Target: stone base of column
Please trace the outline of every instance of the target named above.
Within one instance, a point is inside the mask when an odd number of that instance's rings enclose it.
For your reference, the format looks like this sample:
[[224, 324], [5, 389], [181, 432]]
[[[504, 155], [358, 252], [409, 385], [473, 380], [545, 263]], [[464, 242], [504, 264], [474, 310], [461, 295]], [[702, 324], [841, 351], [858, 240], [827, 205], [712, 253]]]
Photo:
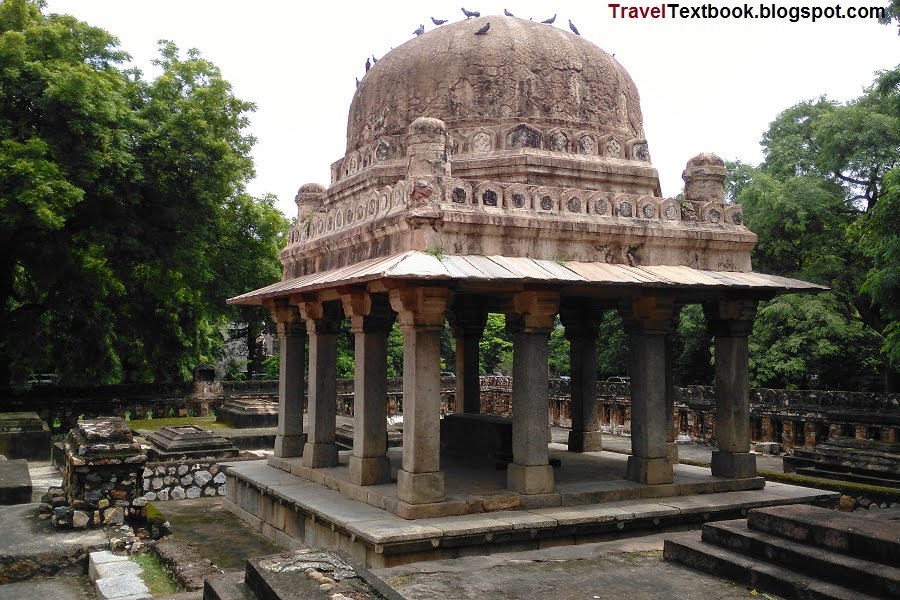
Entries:
[[677, 445], [673, 442], [666, 442], [666, 449], [667, 459], [672, 465], [679, 464], [679, 450]]
[[316, 468], [334, 467], [338, 465], [338, 448], [336, 444], [332, 443], [319, 444], [313, 443], [306, 443], [303, 451], [302, 464], [307, 467]]
[[757, 473], [755, 455], [751, 453], [737, 453], [715, 450], [712, 452], [711, 471], [713, 476], [723, 477], [733, 479], [756, 477]]
[[362, 486], [383, 484], [390, 482], [390, 460], [385, 456], [379, 457], [363, 458], [352, 456], [349, 459], [349, 479], [351, 483]]
[[281, 458], [286, 458], [302, 456], [306, 437], [305, 435], [277, 435], [275, 441], [274, 452], [274, 456]]
[[568, 451], [573, 452], [598, 452], [602, 450], [601, 443], [601, 432], [597, 431], [584, 432], [578, 431], [570, 431], [568, 435]]
[[646, 458], [634, 456], [629, 456], [627, 463], [627, 471], [626, 478], [631, 481], [644, 484], [665, 484], [673, 482], [673, 470], [672, 465], [667, 458]]
[[410, 504], [424, 504], [444, 501], [445, 496], [444, 477], [442, 472], [413, 473], [401, 469], [398, 473], [397, 486], [397, 499]]
[[507, 488], [516, 493], [529, 495], [534, 494], [548, 494], [554, 492], [554, 473], [551, 465], [536, 465], [528, 466], [510, 463], [507, 470]]

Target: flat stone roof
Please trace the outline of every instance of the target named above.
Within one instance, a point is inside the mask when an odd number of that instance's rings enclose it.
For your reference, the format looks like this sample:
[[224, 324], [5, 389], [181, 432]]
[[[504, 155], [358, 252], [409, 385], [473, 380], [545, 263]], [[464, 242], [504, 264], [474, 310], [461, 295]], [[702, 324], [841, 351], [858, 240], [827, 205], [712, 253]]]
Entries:
[[324, 271], [282, 281], [229, 299], [230, 304], [258, 305], [267, 300], [347, 285], [358, 285], [383, 280], [447, 283], [457, 286], [468, 284], [542, 284], [595, 288], [650, 288], [676, 290], [731, 291], [742, 290], [760, 295], [825, 291], [827, 287], [795, 279], [753, 272], [709, 271], [683, 266], [634, 266], [596, 262], [558, 261], [501, 256], [449, 255], [410, 250], [391, 256], [367, 260], [344, 267]]

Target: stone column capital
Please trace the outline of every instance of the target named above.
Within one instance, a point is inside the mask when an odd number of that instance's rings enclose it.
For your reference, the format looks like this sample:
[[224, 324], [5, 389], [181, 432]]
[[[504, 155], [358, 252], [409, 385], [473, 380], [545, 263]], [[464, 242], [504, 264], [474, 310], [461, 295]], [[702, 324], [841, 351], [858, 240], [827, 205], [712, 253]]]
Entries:
[[394, 311], [398, 314], [400, 326], [404, 329], [427, 330], [441, 330], [444, 325], [446, 309], [450, 299], [450, 292], [448, 288], [431, 286], [412, 286], [389, 290], [390, 303]]
[[301, 316], [306, 321], [307, 332], [311, 335], [336, 335], [343, 317], [341, 302], [322, 302], [317, 298], [304, 296], [297, 299], [297, 303]]
[[266, 302], [264, 305], [269, 311], [272, 318], [276, 323], [278, 336], [282, 337], [301, 334], [305, 332], [305, 324], [299, 311], [298, 306], [291, 304], [287, 298], [280, 298]]
[[455, 337], [474, 336], [481, 337], [486, 326], [487, 310], [480, 299], [472, 296], [455, 296], [452, 306], [447, 312], [447, 317]]
[[565, 329], [565, 335], [567, 339], [595, 339], [599, 332], [599, 324], [603, 317], [603, 310], [587, 298], [565, 298], [561, 300], [559, 313], [561, 321]]
[[511, 304], [508, 308], [506, 317], [507, 329], [510, 333], [549, 333], [554, 328], [554, 318], [559, 309], [560, 296], [558, 292], [548, 290], [542, 291], [535, 290], [520, 292], [513, 295]]
[[391, 308], [389, 299], [386, 294], [371, 294], [363, 289], [350, 289], [342, 292], [341, 297], [344, 315], [350, 319], [352, 333], [379, 332], [388, 332], [392, 326], [395, 316]]
[[619, 310], [627, 331], [631, 333], [651, 335], [668, 335], [674, 333], [675, 325], [680, 308], [676, 303], [673, 297], [657, 295], [645, 295], [628, 300]]
[[726, 299], [715, 302], [704, 304], [704, 311], [707, 321], [709, 330], [714, 336], [739, 337], [746, 337], [751, 333], [756, 313], [758, 301], [743, 299]]

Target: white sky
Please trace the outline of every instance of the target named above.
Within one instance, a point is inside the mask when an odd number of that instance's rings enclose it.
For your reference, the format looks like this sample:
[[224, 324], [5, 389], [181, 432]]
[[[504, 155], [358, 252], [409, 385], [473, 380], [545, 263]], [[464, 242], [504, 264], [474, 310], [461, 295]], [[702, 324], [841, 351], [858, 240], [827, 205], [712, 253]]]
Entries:
[[[557, 2], [456, 0], [452, 2], [308, 2], [277, 0], [48, 0], [47, 12], [67, 13], [116, 35], [137, 66], [150, 76], [159, 38], [173, 41], [184, 51], [194, 47], [220, 68], [239, 98], [257, 103], [249, 131], [259, 140], [253, 152], [258, 176], [248, 187], [251, 194], [274, 193], [287, 217], [295, 216], [294, 195], [304, 182], [330, 183], [330, 164], [344, 155], [347, 116], [357, 77], [362, 78], [367, 55], [379, 57], [413, 37], [411, 32], [421, 24], [433, 30], [429, 17], [462, 19], [461, 6], [487, 14], [502, 14], [504, 7], [521, 17], [542, 20], [559, 13], [554, 26], [565, 28], [570, 18], [584, 37], [609, 52], [629, 71], [639, 90], [653, 165], [659, 170], [663, 194], [670, 197], [682, 190], [681, 173], [688, 158], [702, 151], [712, 151], [727, 159], [757, 164], [762, 158], [758, 140], [777, 114], [797, 102], [824, 95], [841, 102], [856, 97], [874, 80], [874, 72], [900, 64], [900, 42], [896, 24], [887, 27], [874, 20], [832, 20], [813, 23], [769, 20], [613, 20], [607, 2]], [[802, 3], [782, 0], [783, 6], [887, 6], [887, 0], [808, 0]], [[719, 6], [744, 5], [736, 0], [711, 0]], [[684, 6], [704, 4], [696, 0]]]

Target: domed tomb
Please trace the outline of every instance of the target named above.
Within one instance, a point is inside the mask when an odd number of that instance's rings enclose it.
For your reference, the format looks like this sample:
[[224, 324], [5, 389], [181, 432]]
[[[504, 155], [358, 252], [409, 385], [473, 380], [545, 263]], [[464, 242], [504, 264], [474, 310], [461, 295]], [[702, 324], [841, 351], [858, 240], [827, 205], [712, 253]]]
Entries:
[[[376, 161], [403, 151], [403, 139], [409, 125], [421, 115], [440, 119], [447, 124], [453, 155], [521, 147], [530, 147], [595, 156], [634, 159], [649, 163], [637, 88], [628, 73], [612, 56], [585, 39], [552, 26], [510, 17], [491, 16], [445, 25], [409, 41], [380, 59], [362, 79], [351, 104], [347, 132], [347, 154], [360, 150], [366, 156], [374, 146]], [[490, 22], [490, 33], [476, 37], [473, 32]]]
[[[624, 477], [644, 485], [673, 484], [675, 468], [670, 445], [671, 356], [665, 341], [677, 324], [679, 306], [701, 302], [717, 344], [716, 377], [728, 379], [717, 399], [720, 449], [713, 459], [712, 474], [735, 480], [733, 490], [759, 487], [747, 429], [734, 424], [750, 420], [746, 344], [757, 301], [777, 294], [822, 289], [814, 284], [752, 272], [750, 254], [757, 237], [745, 227], [741, 207], [725, 202], [726, 165], [715, 154], [700, 153], [686, 164], [684, 199], [662, 198], [644, 135], [638, 93], [633, 81], [613, 57], [584, 39], [553, 26], [497, 15], [442, 26], [411, 40], [380, 59], [361, 80], [349, 111], [346, 155], [332, 165], [331, 185], [304, 184], [297, 193], [298, 218], [280, 258], [284, 266], [283, 281], [228, 300], [232, 303], [268, 306], [283, 338], [280, 354], [279, 431], [270, 465], [315, 481], [314, 469], [334, 469], [353, 486], [387, 486], [392, 499], [339, 484], [340, 490], [407, 519], [481, 512], [483, 504], [446, 496], [441, 455], [469, 448], [480, 419], [479, 342], [489, 312], [503, 313], [513, 337], [512, 419], [487, 426], [508, 458], [505, 489], [523, 497], [555, 493], [555, 477], [545, 436], [549, 395], [546, 345], [558, 314], [571, 342], [572, 383], [570, 451], [592, 453], [601, 450], [595, 403], [597, 327], [603, 311], [618, 310], [631, 338], [632, 451]], [[336, 335], [347, 317], [356, 336], [354, 422], [354, 448], [346, 467], [340, 462], [336, 441]], [[403, 451], [400, 465], [386, 453], [385, 344], [393, 320], [404, 330]], [[456, 338], [456, 415], [441, 419], [440, 330], [448, 320]], [[565, 505], [593, 501], [580, 492], [561, 501]], [[304, 380], [308, 381], [306, 431], [304, 436]], [[491, 22], [486, 36], [475, 34]]]

